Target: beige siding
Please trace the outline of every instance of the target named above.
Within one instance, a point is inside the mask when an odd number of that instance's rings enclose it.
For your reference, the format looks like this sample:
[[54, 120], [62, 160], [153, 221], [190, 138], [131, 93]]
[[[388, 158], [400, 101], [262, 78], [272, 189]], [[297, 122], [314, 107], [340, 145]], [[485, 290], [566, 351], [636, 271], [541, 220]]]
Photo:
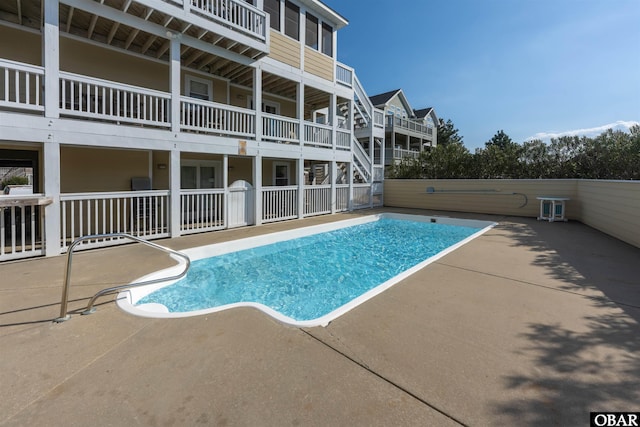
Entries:
[[99, 149], [63, 146], [61, 150], [61, 193], [112, 191], [131, 191], [131, 178], [149, 176], [149, 152], [132, 150], [104, 149]]
[[253, 177], [253, 159], [246, 157], [229, 157], [229, 171], [228, 180], [229, 185], [238, 180], [243, 180], [248, 182], [255, 186], [255, 183]]
[[[460, 212], [467, 212], [532, 217], [537, 217], [539, 213], [539, 203], [536, 196], [562, 196], [570, 198], [566, 206], [566, 215], [569, 219], [578, 220], [594, 228], [640, 248], [640, 181], [603, 181], [566, 179], [568, 180], [385, 180], [384, 187], [385, 206], [414, 208]], [[433, 187], [435, 192], [431, 194], [427, 193], [427, 187]], [[527, 203], [523, 206], [525, 199], [525, 195]]]
[[581, 221], [590, 226], [640, 248], [640, 181], [610, 181], [580, 180], [578, 187], [578, 197], [582, 206], [582, 212]]
[[332, 58], [317, 51], [305, 46], [305, 71], [327, 80], [332, 81], [334, 80], [334, 63]]
[[168, 64], [163, 64], [92, 45], [69, 39], [61, 38], [60, 43], [60, 70], [143, 87], [168, 92], [170, 83]]
[[0, 53], [2, 58], [39, 66], [42, 62], [42, 56], [40, 40], [40, 35], [17, 30], [0, 25]]
[[299, 42], [281, 34], [278, 32], [271, 30], [270, 54], [269, 57], [276, 60], [296, 68], [301, 68], [300, 48], [300, 44]]

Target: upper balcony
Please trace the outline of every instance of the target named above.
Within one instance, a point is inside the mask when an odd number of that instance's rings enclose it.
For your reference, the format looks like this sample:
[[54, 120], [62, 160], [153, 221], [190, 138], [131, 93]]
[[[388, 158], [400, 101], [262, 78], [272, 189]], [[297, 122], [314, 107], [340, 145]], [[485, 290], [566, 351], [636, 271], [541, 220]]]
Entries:
[[424, 124], [411, 119], [396, 117], [397, 116], [386, 115], [386, 127], [387, 131], [399, 133], [406, 135], [423, 138], [424, 139], [433, 139], [433, 128], [429, 127]]
[[[159, 59], [166, 59], [169, 52], [170, 39], [177, 36], [181, 38], [182, 45], [197, 48], [208, 46], [208, 50], [246, 57], [254, 60], [269, 54], [269, 26], [267, 14], [243, 0], [59, 0], [60, 35], [85, 39]], [[43, 20], [41, 4], [45, 0], [16, 0], [0, 2], [0, 19], [14, 26], [20, 26], [40, 31]]]
[[[351, 151], [351, 132], [341, 129], [333, 130], [333, 125], [316, 123], [308, 120], [261, 112], [252, 109], [180, 95], [175, 103], [171, 93], [113, 81], [68, 72], [59, 71], [59, 99], [56, 107], [61, 118], [88, 120], [100, 125], [134, 126], [140, 128], [160, 129], [233, 138], [260, 139], [266, 142], [285, 144], [290, 147], [307, 147]], [[45, 113], [45, 95], [43, 87], [45, 72], [43, 67], [7, 60], [0, 58], [0, 111], [7, 111], [41, 115]], [[256, 130], [258, 120], [261, 124], [261, 135]], [[172, 105], [176, 105], [176, 115], [172, 111]]]

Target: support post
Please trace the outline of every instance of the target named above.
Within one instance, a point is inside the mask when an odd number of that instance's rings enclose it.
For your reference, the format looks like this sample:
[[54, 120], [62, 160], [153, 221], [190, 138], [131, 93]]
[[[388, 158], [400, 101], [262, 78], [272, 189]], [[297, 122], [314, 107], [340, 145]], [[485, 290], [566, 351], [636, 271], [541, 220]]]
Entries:
[[298, 194], [298, 218], [304, 218], [305, 189], [304, 174], [304, 158], [299, 158], [296, 163], [297, 165], [297, 172]]
[[180, 130], [180, 89], [181, 73], [180, 50], [180, 39], [179, 35], [173, 35], [170, 40], [170, 80], [171, 102], [171, 131], [177, 134]]
[[44, 191], [46, 196], [51, 197], [53, 202], [44, 208], [44, 219], [45, 227], [44, 234], [45, 256], [55, 256], [61, 254], [61, 238], [67, 236], [61, 236], [61, 213], [60, 190], [60, 144], [50, 134], [50, 139], [43, 144], [44, 170]]
[[263, 220], [262, 213], [262, 157], [258, 155], [253, 158], [253, 175], [255, 196], [255, 225], [261, 225]]
[[170, 234], [173, 239], [181, 235], [181, 220], [180, 216], [181, 211], [180, 176], [180, 151], [175, 147], [170, 153]]
[[44, 69], [44, 97], [45, 117], [50, 118], [59, 118], [59, 109], [60, 89], [59, 76], [60, 68], [59, 35], [59, 0], [42, 0], [44, 3], [44, 22], [42, 40], [42, 58]]

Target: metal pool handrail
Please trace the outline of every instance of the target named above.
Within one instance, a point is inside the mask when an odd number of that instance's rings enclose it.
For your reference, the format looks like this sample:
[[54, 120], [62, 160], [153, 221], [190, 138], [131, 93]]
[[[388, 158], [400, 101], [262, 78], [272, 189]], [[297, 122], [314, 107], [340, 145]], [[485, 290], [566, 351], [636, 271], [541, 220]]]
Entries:
[[115, 237], [124, 238], [138, 242], [172, 255], [185, 259], [185, 269], [179, 274], [174, 276], [150, 280], [141, 282], [125, 284], [103, 289], [94, 295], [89, 302], [86, 309], [81, 314], [85, 315], [95, 312], [94, 304], [97, 298], [103, 295], [117, 292], [121, 290], [129, 289], [141, 286], [179, 279], [185, 276], [190, 267], [190, 260], [188, 256], [182, 253], [156, 244], [132, 235], [125, 233], [108, 233], [83, 236], [78, 238], [69, 246], [67, 255], [66, 272], [64, 282], [61, 304], [60, 316], [53, 321], [59, 323], [69, 320], [71, 316], [67, 312], [68, 301], [72, 263], [72, 256], [74, 248], [83, 241]]

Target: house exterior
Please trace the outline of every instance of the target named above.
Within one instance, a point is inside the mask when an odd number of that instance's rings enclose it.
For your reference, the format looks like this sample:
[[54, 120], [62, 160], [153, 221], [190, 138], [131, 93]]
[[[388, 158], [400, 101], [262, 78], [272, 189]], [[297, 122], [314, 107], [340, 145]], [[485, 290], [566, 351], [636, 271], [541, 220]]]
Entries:
[[80, 245], [85, 248], [123, 243], [103, 234], [126, 233], [149, 239], [182, 235], [319, 215], [382, 204], [383, 156], [376, 157], [384, 143], [383, 113], [372, 105], [353, 69], [337, 61], [337, 32], [349, 22], [318, 0], [18, 0], [0, 2], [0, 167], [32, 169], [32, 196], [0, 195], [0, 260], [64, 253], [75, 238], [87, 235], [101, 235]]
[[402, 89], [397, 89], [370, 97], [371, 103], [377, 108], [383, 110], [385, 121], [385, 159], [382, 163], [388, 166], [407, 158], [417, 158], [421, 151], [437, 145], [437, 127], [438, 119], [433, 108], [414, 110], [409, 103]]

